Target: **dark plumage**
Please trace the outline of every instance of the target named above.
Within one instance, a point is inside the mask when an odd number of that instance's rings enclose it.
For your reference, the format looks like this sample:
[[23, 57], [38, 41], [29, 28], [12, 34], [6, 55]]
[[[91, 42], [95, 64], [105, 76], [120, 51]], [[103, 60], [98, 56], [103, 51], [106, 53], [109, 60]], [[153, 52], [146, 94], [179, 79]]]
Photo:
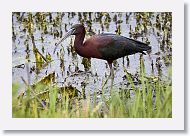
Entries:
[[99, 34], [101, 35], [97, 35], [101, 38], [109, 39], [107, 44], [105, 45], [101, 45], [98, 50], [99, 50], [102, 56], [102, 59], [109, 60], [114, 60], [125, 56], [128, 55], [134, 54], [139, 52], [145, 54], [143, 51], [146, 51], [152, 49], [147, 44], [143, 43], [142, 42], [127, 38], [123, 36], [112, 34]]
[[[113, 76], [112, 61], [125, 56], [137, 53], [141, 53], [146, 54], [143, 52], [151, 49], [151, 47], [144, 43], [139, 41], [127, 38], [126, 37], [114, 34], [107, 33], [95, 35], [91, 37], [84, 42], [85, 33], [85, 29], [83, 25], [79, 24], [77, 24], [71, 27], [71, 28], [59, 43], [57, 44], [55, 49], [54, 52], [59, 44], [69, 36], [71, 35], [75, 35], [74, 47], [76, 52], [81, 56], [83, 57], [90, 58], [95, 58], [107, 60], [111, 70], [111, 74], [113, 78]], [[112, 83], [113, 85], [113, 81], [112, 79]]]

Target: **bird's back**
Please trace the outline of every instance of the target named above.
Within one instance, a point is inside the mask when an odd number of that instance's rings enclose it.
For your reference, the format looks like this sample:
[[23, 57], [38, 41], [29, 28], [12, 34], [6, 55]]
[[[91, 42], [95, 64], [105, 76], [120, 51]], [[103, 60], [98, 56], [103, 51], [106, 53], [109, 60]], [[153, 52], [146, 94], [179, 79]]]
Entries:
[[102, 58], [100, 59], [110, 60], [114, 60], [124, 56], [134, 54], [139, 52], [141, 53], [145, 53], [142, 51], [146, 51], [151, 49], [151, 47], [144, 43], [139, 41], [127, 38], [123, 36], [118, 35], [114, 34], [107, 33], [103, 34], [96, 35], [87, 40], [86, 42], [89, 43], [91, 42], [92, 43], [91, 47], [94, 46], [97, 48], [96, 52], [100, 53]]

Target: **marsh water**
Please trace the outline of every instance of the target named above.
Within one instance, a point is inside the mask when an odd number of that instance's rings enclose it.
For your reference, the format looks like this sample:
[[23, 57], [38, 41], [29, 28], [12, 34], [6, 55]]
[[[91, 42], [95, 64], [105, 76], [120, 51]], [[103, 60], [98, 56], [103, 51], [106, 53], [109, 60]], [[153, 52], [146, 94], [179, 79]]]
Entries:
[[[145, 76], [154, 78], [159, 77], [163, 79], [168, 77], [168, 72], [172, 63], [172, 17], [171, 13], [161, 12], [163, 13], [135, 13], [131, 12], [125, 13], [106, 13], [102, 12], [92, 13], [87, 12], [55, 13], [19, 13], [12, 13], [12, 79], [13, 83], [17, 83], [21, 86], [25, 86], [26, 83], [32, 85], [49, 75], [54, 74], [53, 82], [58, 86], [72, 86], [81, 92], [83, 88], [87, 94], [101, 91], [104, 83], [110, 74], [110, 70], [106, 61], [98, 59], [91, 58], [91, 60], [86, 59], [78, 55], [75, 51], [73, 47], [75, 37], [73, 36], [66, 39], [57, 50], [55, 54], [53, 53], [55, 46], [72, 25], [82, 23], [86, 28], [86, 34], [85, 39], [86, 39], [95, 34], [103, 33], [107, 32], [121, 35], [147, 43], [152, 47], [152, 50], [142, 57], [144, 61], [145, 72]], [[134, 79], [134, 81], [138, 86], [138, 78], [140, 70], [140, 58], [141, 54], [138, 53], [133, 55], [123, 57], [114, 61], [114, 88], [117, 90], [121, 88], [125, 88], [130, 87], [124, 69], [125, 67], [128, 73], [130, 73]], [[108, 91], [110, 84], [109, 79], [104, 88]]]

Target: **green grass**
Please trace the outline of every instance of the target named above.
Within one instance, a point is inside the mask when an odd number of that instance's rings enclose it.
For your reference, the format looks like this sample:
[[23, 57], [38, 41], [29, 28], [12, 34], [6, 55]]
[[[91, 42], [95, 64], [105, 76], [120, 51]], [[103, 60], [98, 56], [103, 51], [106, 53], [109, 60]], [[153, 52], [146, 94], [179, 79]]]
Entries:
[[[60, 92], [58, 88], [50, 86], [51, 85], [45, 87], [49, 90], [45, 93], [40, 95], [36, 92], [40, 92], [42, 90], [43, 86], [28, 89], [33, 96], [29, 96], [27, 95], [18, 97], [17, 91], [19, 87], [15, 84], [13, 84], [13, 89], [12, 114], [13, 118], [172, 118], [172, 87], [171, 82], [168, 78], [166, 81], [161, 79], [157, 77], [148, 78], [141, 74], [141, 85], [135, 86], [132, 79], [130, 75], [126, 71], [127, 78], [132, 87], [130, 88], [124, 88], [120, 90], [112, 90], [111, 96], [105, 96], [103, 92], [98, 100], [96, 92], [93, 96], [88, 95], [85, 99], [78, 95], [69, 95], [72, 91], [68, 88]], [[129, 94], [131, 90], [135, 94], [133, 95]], [[46, 104], [42, 104], [42, 100], [46, 101]]]

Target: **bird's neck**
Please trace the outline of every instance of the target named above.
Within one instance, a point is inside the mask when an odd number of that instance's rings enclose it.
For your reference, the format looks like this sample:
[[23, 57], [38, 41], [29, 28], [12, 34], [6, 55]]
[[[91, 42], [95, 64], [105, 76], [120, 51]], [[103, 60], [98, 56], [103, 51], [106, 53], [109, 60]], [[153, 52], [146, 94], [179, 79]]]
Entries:
[[85, 32], [83, 32], [83, 33], [75, 35], [74, 47], [77, 53], [80, 54], [80, 51], [82, 51], [84, 38], [85, 36]]
[[76, 35], [75, 37], [74, 46], [76, 47], [84, 45], [83, 44], [84, 39], [85, 35], [86, 34], [78, 34], [80, 35]]

